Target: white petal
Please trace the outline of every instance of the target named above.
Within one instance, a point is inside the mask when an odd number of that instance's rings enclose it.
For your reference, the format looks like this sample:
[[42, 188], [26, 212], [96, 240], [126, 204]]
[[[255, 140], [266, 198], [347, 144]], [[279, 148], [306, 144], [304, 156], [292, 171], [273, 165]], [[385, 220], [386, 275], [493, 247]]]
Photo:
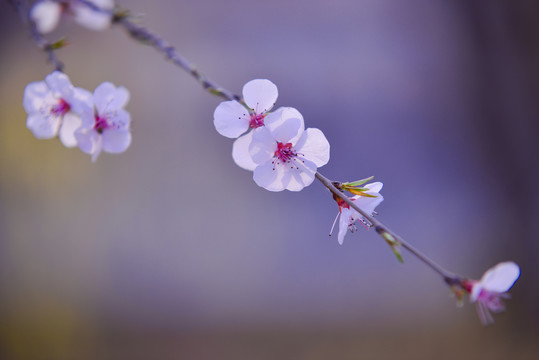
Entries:
[[271, 131], [283, 124], [286, 120], [294, 118], [299, 120], [300, 125], [295, 136], [287, 141], [295, 144], [304, 131], [305, 130], [303, 117], [299, 111], [294, 108], [290, 107], [281, 107], [267, 115], [264, 120], [265, 126]]
[[98, 113], [99, 114], [103, 114], [109, 110], [109, 105], [114, 99], [116, 91], [116, 87], [112, 83], [108, 82], [103, 82], [94, 90], [93, 97], [93, 101]]
[[284, 144], [291, 143], [293, 138], [297, 137], [302, 124], [302, 120], [295, 118], [285, 118], [287, 119], [278, 126], [272, 128], [268, 128], [268, 129], [275, 140]]
[[351, 211], [347, 208], [341, 208], [341, 213], [339, 221], [339, 225], [338, 240], [339, 244], [343, 245], [344, 237], [348, 230], [348, 225], [351, 219]]
[[362, 210], [366, 213], [370, 215], [372, 215], [375, 209], [384, 199], [382, 195], [377, 193], [375, 194], [370, 194], [372, 195], [376, 195], [376, 197], [368, 197], [360, 196], [354, 197], [354, 203]]
[[91, 154], [95, 153], [98, 149], [97, 148], [101, 135], [92, 129], [80, 129], [75, 131], [74, 135], [77, 141], [77, 145], [84, 153]]
[[231, 138], [236, 138], [246, 131], [249, 128], [250, 116], [247, 109], [237, 101], [226, 101], [220, 103], [214, 111], [214, 125], [219, 134]]
[[243, 97], [246, 104], [258, 114], [263, 114], [269, 111], [274, 105], [278, 96], [277, 86], [270, 81], [265, 79], [255, 79], [245, 84], [243, 88]]
[[28, 84], [25, 88], [23, 98], [23, 106], [25, 110], [28, 114], [38, 113], [44, 102], [48, 97], [50, 102], [53, 98], [52, 93], [44, 81], [39, 82], [33, 82]]
[[59, 132], [59, 137], [64, 146], [69, 147], [73, 147], [77, 145], [77, 141], [74, 135], [75, 131], [82, 125], [82, 122], [79, 116], [78, 116], [72, 112], [67, 112], [63, 117]]
[[242, 168], [246, 170], [252, 171], [258, 166], [252, 159], [249, 152], [249, 145], [251, 144], [253, 132], [251, 131], [235, 140], [233, 145], [232, 156], [235, 163]]
[[123, 130], [127, 130], [129, 129], [131, 120], [130, 115], [126, 110], [121, 109], [113, 112], [112, 114], [108, 115], [108, 119], [110, 123], [114, 128]]
[[305, 187], [311, 185], [314, 180], [317, 167], [313, 162], [306, 160], [303, 162], [292, 162], [289, 164], [279, 164], [275, 167], [282, 167], [284, 174], [282, 182], [286, 189], [290, 191], [301, 191]]
[[505, 292], [511, 288], [514, 283], [518, 278], [520, 274], [520, 268], [516, 263], [512, 262], [503, 262], [488, 270], [483, 276], [480, 281], [483, 288], [489, 291], [497, 292], [501, 293]]
[[33, 6], [30, 12], [30, 18], [35, 22], [38, 32], [43, 34], [48, 33], [54, 30], [58, 24], [60, 19], [62, 8], [60, 4], [56, 2], [52, 1], [40, 1]]
[[285, 187], [282, 182], [283, 177], [284, 175], [282, 167], [274, 167], [271, 161], [264, 164], [259, 166], [254, 170], [253, 175], [254, 180], [257, 185], [271, 191], [277, 192], [278, 191], [283, 191]]
[[33, 114], [28, 116], [26, 126], [27, 124], [27, 128], [31, 130], [36, 138], [41, 139], [49, 139], [55, 137], [58, 133], [58, 129], [60, 125], [60, 117], [48, 115], [44, 116], [40, 114]]
[[249, 146], [249, 153], [253, 161], [257, 164], [264, 164], [274, 157], [274, 154], [277, 148], [277, 144], [275, 140], [269, 131], [269, 130], [264, 127], [261, 127], [253, 130], [252, 140]]
[[68, 102], [72, 111], [77, 114], [80, 114], [84, 112], [93, 112], [93, 103], [92, 94], [88, 91], [84, 89], [80, 88], [74, 88], [74, 90], [70, 97], [64, 98], [65, 101]]
[[102, 134], [103, 141], [102, 142], [102, 146], [104, 151], [110, 153], [120, 153], [125, 151], [129, 146], [131, 142], [131, 134], [129, 130], [105, 129]]
[[74, 14], [75, 21], [81, 25], [91, 30], [99, 31], [107, 29], [110, 26], [112, 18], [112, 14], [103, 13], [103, 12], [96, 11], [82, 4], [76, 4], [72, 6]]
[[106, 10], [112, 10], [114, 7], [114, 1], [112, 0], [90, 0], [90, 2], [91, 2], [100, 8]]
[[470, 295], [470, 302], [472, 303], [476, 301], [483, 288], [479, 282], [477, 282], [473, 284], [472, 289]]
[[45, 81], [55, 97], [61, 98], [67, 101], [67, 100], [72, 98], [74, 93], [74, 88], [69, 79], [67, 75], [59, 71], [55, 71], [45, 77]]
[[369, 190], [365, 192], [372, 195], [374, 195], [380, 192], [383, 186], [383, 183], [381, 182], [373, 182], [375, 183], [370, 183], [363, 186], [363, 187], [368, 189]]
[[330, 145], [323, 133], [319, 129], [313, 128], [308, 128], [300, 137], [295, 147], [297, 152], [303, 154], [302, 157], [314, 162], [319, 167], [323, 166], [329, 161], [330, 155]]

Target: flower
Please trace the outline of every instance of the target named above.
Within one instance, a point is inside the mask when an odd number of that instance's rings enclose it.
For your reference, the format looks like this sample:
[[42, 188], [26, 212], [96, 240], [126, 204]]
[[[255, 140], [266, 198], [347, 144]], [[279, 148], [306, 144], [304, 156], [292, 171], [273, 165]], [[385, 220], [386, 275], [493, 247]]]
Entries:
[[76, 22], [85, 27], [92, 30], [103, 30], [109, 27], [112, 19], [112, 11], [114, 4], [114, 0], [86, 0], [103, 11], [96, 10], [89, 5], [77, 0], [56, 1], [48, 0], [43, 0], [35, 3], [30, 12], [30, 18], [35, 22], [38, 32], [45, 34], [54, 30], [59, 23], [61, 15], [65, 14], [73, 16]]
[[252, 141], [249, 147], [249, 153], [253, 162], [257, 165], [253, 174], [254, 181], [260, 186], [272, 191], [281, 191], [286, 189], [292, 191], [299, 191], [313, 182], [317, 168], [326, 164], [329, 160], [330, 145], [324, 135], [319, 129], [311, 128], [304, 130], [303, 119], [295, 109], [286, 108], [279, 112], [280, 118], [271, 122], [266, 122], [266, 126], [255, 129], [252, 135]]
[[285, 109], [296, 112], [294, 116], [301, 119], [302, 125], [301, 129], [303, 130], [303, 118], [298, 110], [291, 108], [280, 108], [272, 112], [270, 112], [276, 102], [278, 95], [277, 87], [271, 81], [264, 79], [256, 79], [250, 81], [244, 85], [242, 93], [246, 107], [237, 101], [226, 101], [219, 104], [214, 113], [214, 124], [218, 132], [225, 137], [234, 138], [238, 138], [233, 145], [232, 157], [237, 165], [247, 170], [253, 171], [258, 165], [251, 159], [249, 152], [249, 146], [252, 141], [253, 131], [249, 131], [246, 135], [239, 136], [250, 129], [254, 130], [270, 123], [275, 123], [280, 121], [281, 117], [281, 112]]
[[74, 133], [79, 147], [82, 151], [91, 155], [92, 163], [96, 160], [102, 150], [109, 153], [120, 153], [125, 151], [129, 146], [131, 142], [130, 123], [130, 116], [128, 112], [122, 108], [127, 104], [129, 97], [129, 91], [123, 87], [115, 87], [111, 82], [104, 82], [97, 87], [94, 92], [93, 97], [96, 112], [84, 113], [82, 117], [83, 125]]
[[92, 97], [90, 92], [84, 89], [73, 87], [67, 75], [59, 71], [55, 71], [45, 77], [45, 81], [33, 82], [27, 85], [24, 91], [23, 102], [23, 107], [28, 114], [27, 125], [37, 139], [48, 139], [53, 138], [59, 134], [60, 139], [66, 147], [72, 147], [76, 146], [76, 141], [74, 135], [75, 130], [82, 124], [80, 115], [92, 109]]
[[520, 268], [515, 262], [502, 262], [486, 271], [479, 281], [471, 280], [465, 281], [463, 286], [470, 294], [470, 301], [476, 304], [477, 311], [481, 321], [485, 326], [494, 322], [491, 312], [497, 313], [506, 310], [502, 300], [510, 297], [507, 292], [513, 285], [520, 275]]
[[[342, 246], [347, 229], [348, 230], [353, 233], [358, 229], [355, 222], [359, 221], [363, 226], [367, 228], [368, 222], [362, 215], [355, 210], [350, 208], [350, 206], [338, 197], [337, 202], [339, 208], [339, 212], [336, 217], [330, 232], [330, 236], [333, 231], [336, 221], [340, 216], [339, 223], [338, 241]], [[367, 213], [374, 215], [375, 213], [375, 209], [383, 200], [383, 196], [379, 193], [383, 186], [383, 183], [379, 182], [376, 182], [364, 185], [365, 191], [363, 191], [364, 195], [357, 195], [351, 198], [350, 200], [355, 202], [358, 207]]]

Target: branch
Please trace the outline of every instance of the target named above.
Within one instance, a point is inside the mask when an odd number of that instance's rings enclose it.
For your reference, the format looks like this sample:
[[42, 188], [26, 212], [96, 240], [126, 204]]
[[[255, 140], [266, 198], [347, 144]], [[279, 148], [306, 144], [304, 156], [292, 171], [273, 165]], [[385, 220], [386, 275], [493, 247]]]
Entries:
[[62, 46], [62, 40], [59, 41], [61, 42], [51, 43], [41, 35], [37, 29], [36, 23], [30, 18], [28, 5], [26, 1], [16, 0], [7, 0], [15, 9], [19, 14], [22, 20], [24, 25], [28, 27], [32, 39], [37, 46], [47, 54], [48, 62], [54, 65], [55, 70], [62, 71], [64, 66], [64, 65], [58, 58], [54, 52]]

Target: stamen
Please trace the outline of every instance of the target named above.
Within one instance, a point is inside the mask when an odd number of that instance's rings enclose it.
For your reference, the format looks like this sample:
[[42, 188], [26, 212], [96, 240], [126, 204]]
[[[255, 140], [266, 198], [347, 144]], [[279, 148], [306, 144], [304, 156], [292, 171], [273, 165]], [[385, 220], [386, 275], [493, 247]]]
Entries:
[[333, 223], [329, 233], [329, 236], [331, 236], [333, 231], [336, 224], [336, 222], [339, 217], [340, 214], [341, 216], [341, 212], [339, 211]]

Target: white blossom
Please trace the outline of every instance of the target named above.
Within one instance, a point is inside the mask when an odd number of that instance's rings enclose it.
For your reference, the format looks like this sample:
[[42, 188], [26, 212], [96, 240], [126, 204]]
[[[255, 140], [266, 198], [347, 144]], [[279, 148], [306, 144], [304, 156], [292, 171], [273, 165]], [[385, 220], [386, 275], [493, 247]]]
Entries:
[[510, 298], [507, 292], [513, 285], [520, 275], [520, 268], [515, 262], [502, 262], [486, 271], [479, 281], [469, 281], [467, 285], [471, 286], [470, 293], [470, 302], [476, 303], [477, 311], [481, 321], [485, 326], [494, 322], [491, 311], [496, 313], [505, 310], [502, 298]]
[[71, 83], [67, 75], [58, 71], [56, 71], [46, 76], [45, 81], [33, 82], [27, 85], [24, 92], [23, 101], [23, 106], [28, 114], [27, 125], [37, 139], [49, 139], [59, 135], [61, 142], [67, 147], [72, 147], [76, 146], [76, 141], [74, 135], [75, 130], [81, 126], [81, 114], [90, 112], [93, 107], [91, 93], [86, 90], [79, 88], [75, 88]]
[[[357, 222], [367, 228], [368, 221], [360, 214], [341, 199], [338, 200], [339, 211], [331, 229], [330, 236], [338, 218], [339, 222], [338, 242], [342, 245], [347, 231], [354, 232], [358, 230], [356, 223]], [[379, 182], [363, 185], [367, 190], [363, 193], [370, 196], [363, 196], [357, 195], [349, 199], [352, 201], [361, 209], [370, 215], [375, 215], [375, 208], [384, 200], [383, 196], [379, 193], [383, 186], [383, 183]]]
[[30, 12], [30, 17], [35, 23], [38, 31], [44, 34], [53, 31], [57, 26], [62, 15], [71, 16], [79, 24], [89, 29], [99, 31], [107, 28], [111, 25], [112, 15], [111, 11], [114, 7], [114, 0], [87, 0], [104, 11], [97, 10], [77, 0], [56, 1], [48, 0], [43, 0], [35, 3]]
[[80, 149], [84, 152], [91, 155], [92, 161], [95, 161], [102, 151], [110, 153], [120, 153], [125, 151], [129, 146], [131, 142], [130, 123], [131, 119], [129, 113], [122, 108], [127, 104], [129, 97], [129, 92], [123, 87], [115, 87], [111, 82], [104, 82], [95, 89], [93, 96], [93, 100], [95, 107], [95, 112], [82, 116], [83, 124], [75, 133], [75, 138]]

